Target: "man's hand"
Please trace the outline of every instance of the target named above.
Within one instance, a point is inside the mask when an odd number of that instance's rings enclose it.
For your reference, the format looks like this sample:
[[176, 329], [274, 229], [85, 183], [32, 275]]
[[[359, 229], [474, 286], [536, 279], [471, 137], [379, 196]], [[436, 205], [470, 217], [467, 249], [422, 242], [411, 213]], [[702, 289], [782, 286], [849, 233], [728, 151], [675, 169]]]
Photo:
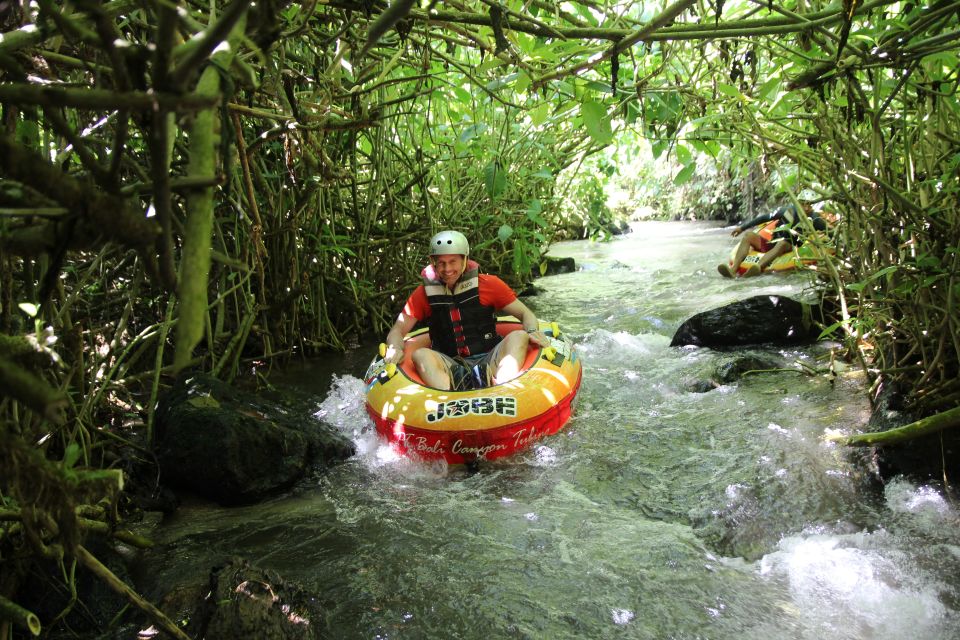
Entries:
[[739, 225], [732, 230], [731, 235], [731, 236], [735, 237], [742, 233], [743, 230]]
[[550, 346], [550, 341], [547, 335], [542, 331], [538, 330], [534, 331], [527, 331], [528, 335], [531, 342], [538, 345], [547, 347]]
[[386, 351], [384, 357], [384, 362], [387, 364], [397, 364], [403, 359], [404, 351], [402, 346], [398, 348], [394, 344], [387, 343]]

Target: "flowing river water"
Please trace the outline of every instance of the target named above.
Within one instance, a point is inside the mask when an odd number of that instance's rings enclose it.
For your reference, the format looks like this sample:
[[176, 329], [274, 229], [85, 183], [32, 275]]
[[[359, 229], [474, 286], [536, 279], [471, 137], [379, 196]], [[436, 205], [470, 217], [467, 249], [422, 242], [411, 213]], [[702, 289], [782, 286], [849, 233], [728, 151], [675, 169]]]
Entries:
[[[537, 280], [544, 293], [526, 300], [541, 318], [556, 320], [580, 348], [585, 372], [576, 413], [565, 429], [521, 455], [470, 470], [397, 458], [376, 438], [364, 410], [362, 375], [372, 350], [365, 349], [280, 373], [271, 382], [300, 398], [302, 409], [347, 433], [357, 444], [359, 454], [287, 495], [255, 506], [228, 509], [190, 502], [150, 532], [159, 545], [144, 562], [156, 581], [170, 583], [208, 569], [227, 555], [240, 555], [307, 588], [328, 610], [327, 619], [314, 621], [328, 638], [467, 639], [490, 640], [499, 638], [930, 639], [960, 638], [960, 518], [957, 507], [932, 487], [897, 479], [881, 487], [865, 466], [822, 437], [828, 432], [850, 433], [862, 428], [869, 414], [862, 378], [852, 367], [833, 378], [827, 374], [831, 345], [727, 351], [668, 346], [679, 323], [695, 313], [756, 294], [806, 296], [811, 280], [803, 273], [725, 281], [715, 270], [735, 241], [715, 223], [645, 222], [611, 243], [571, 242], [554, 246], [551, 255], [575, 257], [579, 271]], [[737, 356], [760, 353], [777, 356], [788, 371], [751, 375], [702, 393], [691, 386]]]

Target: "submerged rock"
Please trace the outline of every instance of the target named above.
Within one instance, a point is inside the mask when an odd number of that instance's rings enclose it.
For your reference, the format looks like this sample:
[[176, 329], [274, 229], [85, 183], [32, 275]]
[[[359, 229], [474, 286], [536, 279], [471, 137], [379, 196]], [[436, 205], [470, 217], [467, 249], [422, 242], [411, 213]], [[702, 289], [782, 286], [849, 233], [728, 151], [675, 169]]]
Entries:
[[727, 362], [721, 364], [716, 368], [715, 378], [719, 383], [728, 384], [738, 381], [749, 371], [762, 371], [778, 369], [784, 367], [780, 359], [768, 356], [756, 355], [744, 355]]
[[704, 393], [712, 391], [722, 385], [731, 384], [740, 380], [747, 372], [775, 370], [783, 367], [782, 359], [760, 354], [747, 354], [719, 364], [709, 379], [696, 379], [685, 381], [684, 388], [688, 391], [694, 393]]
[[274, 572], [255, 567], [242, 559], [234, 558], [211, 570], [207, 584], [181, 585], [170, 589], [162, 599], [160, 608], [172, 619], [189, 621], [185, 630], [191, 637], [200, 640], [215, 640], [239, 638], [254, 639], [312, 640], [324, 636], [324, 612], [317, 600], [298, 585], [286, 581]]
[[290, 486], [303, 477], [314, 464], [327, 464], [347, 458], [354, 453], [353, 443], [338, 432], [308, 416], [291, 414], [278, 405], [237, 389], [209, 375], [184, 376], [161, 401], [157, 414], [158, 456], [163, 483], [188, 490], [224, 505], [249, 503]]
[[670, 346], [692, 345], [710, 347], [725, 347], [758, 344], [782, 344], [793, 345], [812, 342], [820, 333], [813, 319], [821, 314], [816, 307], [780, 295], [760, 295], [697, 314], [683, 323], [676, 332]]

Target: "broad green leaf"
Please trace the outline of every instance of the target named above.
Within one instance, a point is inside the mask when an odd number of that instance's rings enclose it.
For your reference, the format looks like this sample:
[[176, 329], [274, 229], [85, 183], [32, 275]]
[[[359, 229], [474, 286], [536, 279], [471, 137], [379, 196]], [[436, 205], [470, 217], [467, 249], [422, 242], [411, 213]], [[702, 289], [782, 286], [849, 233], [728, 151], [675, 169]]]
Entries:
[[611, 87], [609, 83], [596, 81], [590, 81], [585, 84], [585, 88], [593, 92], [601, 94], [611, 94]]
[[532, 177], [547, 179], [553, 179], [553, 174], [549, 168], [543, 168], [532, 174]]
[[526, 216], [533, 222], [537, 225], [542, 228], [546, 228], [550, 226], [549, 222], [544, 218], [538, 214], [533, 213], [528, 211]]
[[486, 91], [494, 92], [512, 83], [517, 79], [518, 75], [517, 73], [511, 73], [506, 75], [496, 78], [485, 85]]
[[528, 202], [528, 208], [526, 214], [530, 220], [539, 226], [545, 228], [549, 226], [549, 224], [540, 214], [542, 211], [542, 202], [538, 199], [535, 198]]
[[40, 128], [38, 123], [34, 120], [18, 120], [16, 126], [16, 139], [22, 144], [30, 148], [36, 148], [40, 146]]
[[514, 90], [519, 93], [525, 93], [531, 84], [531, 80], [528, 74], [524, 72], [519, 72], [514, 86]]
[[498, 237], [502, 242], [506, 242], [513, 234], [513, 228], [506, 224], [504, 224], [499, 227], [498, 232]]
[[454, 86], [453, 89], [454, 92], [460, 102], [465, 105], [472, 105], [473, 99], [471, 94], [463, 88], [458, 86]]
[[605, 145], [609, 144], [613, 139], [610, 123], [606, 116], [606, 110], [603, 105], [593, 101], [587, 101], [582, 104], [581, 112], [586, 130], [592, 139], [600, 144]]
[[953, 70], [960, 66], [960, 57], [955, 53], [949, 51], [945, 51], [923, 58], [923, 66], [930, 70], [931, 74], [939, 78], [944, 73], [953, 73]]
[[514, 273], [520, 274], [526, 271], [527, 258], [524, 249], [524, 243], [520, 238], [516, 238], [514, 243], [513, 250], [513, 264], [512, 266]]
[[691, 154], [689, 150], [685, 145], [681, 144], [677, 144], [675, 148], [677, 162], [683, 165], [687, 165], [691, 159]]
[[507, 184], [507, 179], [506, 172], [500, 165], [497, 160], [491, 162], [485, 167], [484, 172], [486, 190], [488, 195], [492, 199], [496, 199], [505, 191]]
[[673, 181], [674, 185], [679, 186], [688, 181], [694, 173], [696, 169], [696, 162], [691, 162], [678, 172]]
[[738, 98], [742, 95], [740, 91], [735, 87], [731, 85], [724, 83], [717, 83], [717, 88], [719, 92], [730, 97]]
[[597, 18], [591, 10], [586, 6], [579, 3], [574, 3], [573, 6], [576, 12], [592, 26], [597, 26], [598, 24]]
[[529, 116], [533, 124], [537, 127], [545, 123], [549, 115], [549, 104], [545, 102], [538, 105], [529, 111]]
[[488, 127], [485, 123], [480, 123], [478, 124], [473, 124], [465, 128], [459, 139], [460, 143], [466, 143], [481, 135], [487, 131]]
[[478, 77], [504, 64], [500, 59], [490, 55], [485, 61], [476, 67], [476, 73]]
[[940, 266], [941, 262], [940, 258], [927, 254], [922, 254], [916, 259], [917, 266], [923, 269], [936, 268]]
[[756, 93], [758, 99], [766, 101], [772, 92], [773, 92], [781, 85], [781, 78], [776, 75], [764, 82], [759, 88]]

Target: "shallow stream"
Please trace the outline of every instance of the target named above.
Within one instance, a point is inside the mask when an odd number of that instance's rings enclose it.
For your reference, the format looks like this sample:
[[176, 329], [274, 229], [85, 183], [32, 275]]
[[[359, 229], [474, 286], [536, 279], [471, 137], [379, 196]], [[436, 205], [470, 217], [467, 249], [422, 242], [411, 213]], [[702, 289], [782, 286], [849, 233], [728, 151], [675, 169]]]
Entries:
[[[189, 503], [150, 532], [160, 547], [145, 558], [147, 573], [166, 584], [206, 571], [226, 555], [239, 555], [304, 586], [328, 609], [328, 619], [316, 622], [330, 638], [464, 639], [657, 638], [766, 639], [943, 639], [960, 637], [960, 521], [958, 509], [933, 488], [899, 480], [879, 488], [866, 469], [822, 437], [827, 431], [851, 432], [861, 428], [869, 413], [860, 375], [852, 368], [833, 378], [828, 374], [830, 344], [798, 349], [719, 351], [667, 346], [679, 323], [695, 313], [755, 294], [805, 296], [811, 279], [803, 273], [723, 280], [715, 270], [735, 241], [715, 223], [637, 223], [632, 234], [607, 243], [573, 242], [554, 246], [552, 255], [575, 257], [579, 271], [537, 280], [544, 294], [525, 300], [541, 318], [557, 320], [582, 351], [584, 378], [575, 415], [564, 431], [517, 457], [484, 465], [475, 472], [397, 458], [376, 439], [364, 409], [362, 374], [369, 358], [366, 349], [281, 373], [270, 381], [302, 400], [302, 409], [348, 433], [359, 446], [357, 456], [289, 495], [250, 507], [223, 509], [204, 503]], [[752, 375], [698, 394], [691, 385], [743, 353], [775, 354], [789, 371]]]

